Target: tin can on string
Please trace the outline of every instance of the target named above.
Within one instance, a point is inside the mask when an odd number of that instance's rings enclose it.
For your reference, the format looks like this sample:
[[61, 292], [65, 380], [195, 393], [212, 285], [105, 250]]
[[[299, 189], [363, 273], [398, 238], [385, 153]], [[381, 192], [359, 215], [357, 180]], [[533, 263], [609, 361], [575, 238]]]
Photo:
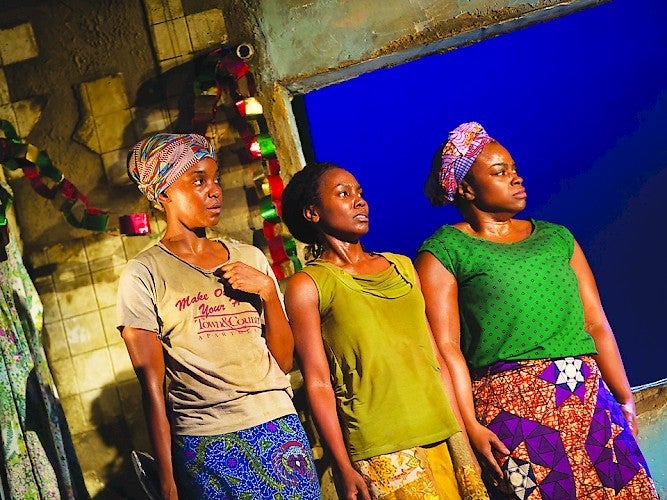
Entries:
[[134, 213], [132, 214], [124, 215], [119, 217], [119, 229], [121, 233], [130, 236], [135, 236], [149, 234], [151, 231], [147, 213]]

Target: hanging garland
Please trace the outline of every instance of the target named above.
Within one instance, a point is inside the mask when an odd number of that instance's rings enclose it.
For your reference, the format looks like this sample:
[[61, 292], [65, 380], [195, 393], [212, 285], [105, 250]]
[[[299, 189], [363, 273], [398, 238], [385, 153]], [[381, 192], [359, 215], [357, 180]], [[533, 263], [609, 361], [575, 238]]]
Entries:
[[284, 187], [280, 172], [280, 165], [275, 155], [276, 149], [264, 118], [262, 106], [256, 98], [256, 87], [254, 78], [247, 63], [236, 53], [231, 51], [229, 47], [224, 46], [208, 54], [195, 80], [194, 88], [197, 96], [204, 95], [211, 87], [216, 89], [215, 101], [205, 123], [198, 123], [198, 117], [195, 117], [195, 126], [215, 123], [223, 92], [227, 94], [235, 104], [229, 120], [243, 142], [243, 161], [249, 163], [261, 161], [262, 171], [253, 176], [254, 188], [257, 195], [259, 211], [263, 221], [263, 234], [267, 242], [272, 268], [278, 279], [287, 277], [301, 269], [302, 265], [297, 255], [296, 242], [281, 221], [282, 210], [281, 197]]
[[[16, 170], [20, 168], [36, 193], [45, 198], [51, 200], [56, 208], [61, 211], [69, 224], [75, 227], [100, 232], [106, 230], [108, 219], [108, 213], [104, 211], [91, 207], [86, 196], [77, 189], [75, 185], [65, 178], [61, 171], [53, 165], [45, 150], [40, 150], [33, 145], [21, 141], [11, 123], [6, 120], [0, 120], [0, 129], [4, 134], [4, 138], [0, 138], [0, 163], [10, 170]], [[77, 202], [84, 206], [82, 215], [75, 215]]]

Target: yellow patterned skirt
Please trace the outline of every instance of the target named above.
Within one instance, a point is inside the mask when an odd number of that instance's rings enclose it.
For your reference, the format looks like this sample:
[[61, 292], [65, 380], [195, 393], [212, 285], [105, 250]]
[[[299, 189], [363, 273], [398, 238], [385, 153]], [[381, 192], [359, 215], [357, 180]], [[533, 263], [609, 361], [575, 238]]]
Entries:
[[417, 447], [377, 456], [355, 462], [356, 466], [368, 485], [371, 498], [384, 500], [439, 499], [485, 500], [489, 498], [482, 481], [471, 460], [461, 433], [459, 432], [444, 442], [431, 446]]

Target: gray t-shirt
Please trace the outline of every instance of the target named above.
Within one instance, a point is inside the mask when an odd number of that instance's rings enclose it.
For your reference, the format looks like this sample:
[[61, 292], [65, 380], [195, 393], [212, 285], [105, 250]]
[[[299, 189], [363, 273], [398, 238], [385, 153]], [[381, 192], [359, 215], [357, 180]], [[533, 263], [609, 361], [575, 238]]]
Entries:
[[[167, 381], [167, 409], [174, 434], [203, 436], [222, 434], [248, 428], [295, 412], [291, 399], [292, 393], [288, 377], [284, 374], [269, 351], [262, 335], [262, 302], [259, 296], [231, 290], [214, 273], [216, 269], [207, 270], [183, 261], [159, 243], [129, 261], [120, 278], [117, 303], [119, 331], [126, 326], [156, 332], [164, 347]], [[280, 294], [275, 277], [264, 254], [254, 246], [226, 243], [231, 262], [241, 261], [272, 277]]]

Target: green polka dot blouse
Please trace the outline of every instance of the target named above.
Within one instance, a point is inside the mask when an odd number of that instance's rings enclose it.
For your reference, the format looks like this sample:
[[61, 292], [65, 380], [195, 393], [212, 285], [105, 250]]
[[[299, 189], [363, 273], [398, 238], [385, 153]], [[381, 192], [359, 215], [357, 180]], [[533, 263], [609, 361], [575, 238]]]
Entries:
[[443, 226], [422, 244], [420, 250], [432, 253], [457, 280], [459, 291], [459, 308], [461, 324], [461, 349], [471, 369], [482, 369], [498, 361], [555, 358], [596, 353], [593, 338], [584, 331], [584, 316], [576, 276], [569, 263], [574, 249], [574, 237], [564, 226], [531, 219], [533, 231], [526, 240], [510, 243], [497, 243], [470, 235], [451, 226]]

